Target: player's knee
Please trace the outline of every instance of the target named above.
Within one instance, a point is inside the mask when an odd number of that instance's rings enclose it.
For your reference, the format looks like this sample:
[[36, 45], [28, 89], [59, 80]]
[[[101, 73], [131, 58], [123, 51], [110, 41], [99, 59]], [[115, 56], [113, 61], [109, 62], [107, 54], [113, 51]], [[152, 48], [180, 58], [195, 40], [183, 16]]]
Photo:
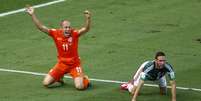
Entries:
[[55, 79], [50, 75], [47, 75], [44, 79], [42, 83], [44, 87], [47, 87], [53, 83], [54, 83]]
[[44, 87], [48, 87], [50, 84], [50, 83], [44, 80], [42, 83]]
[[75, 87], [76, 89], [81, 90], [85, 89], [83, 81], [83, 77], [77, 77], [74, 79]]
[[51, 83], [52, 85], [52, 80], [50, 80], [46, 78], [45, 78], [42, 83], [44, 87], [48, 87]]
[[79, 90], [84, 90], [84, 84], [81, 82], [77, 82], [79, 83], [75, 83], [75, 88]]

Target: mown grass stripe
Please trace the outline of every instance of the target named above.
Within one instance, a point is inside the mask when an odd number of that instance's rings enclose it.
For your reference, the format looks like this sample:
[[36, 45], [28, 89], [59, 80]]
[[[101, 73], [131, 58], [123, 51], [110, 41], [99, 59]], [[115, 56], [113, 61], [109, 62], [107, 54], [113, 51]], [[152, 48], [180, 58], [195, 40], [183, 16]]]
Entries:
[[[66, 0], [58, 0], [50, 2], [37, 5], [33, 6], [33, 8], [38, 8], [47, 6], [58, 3], [63, 2]], [[26, 11], [25, 10], [25, 8], [20, 9], [7, 12], [2, 13], [1, 12], [0, 17], [3, 17], [9, 15], [18, 13]]]
[[[45, 76], [47, 74], [43, 73], [36, 72], [24, 71], [16, 70], [8, 69], [0, 68], [0, 71], [9, 72], [15, 73], [28, 74], [41, 76]], [[116, 83], [120, 84], [123, 83], [127, 83], [123, 81], [108, 80], [98, 79], [92, 78], [89, 80], [94, 81], [108, 83]], [[180, 87], [177, 87], [177, 89], [184, 90], [188, 90], [201, 92], [201, 89], [195, 88]], [[145, 86], [152, 87], [158, 87], [158, 85], [150, 84], [144, 84]], [[69, 76], [63, 76], [66, 78], [72, 78]], [[169, 85], [168, 88], [171, 88]]]

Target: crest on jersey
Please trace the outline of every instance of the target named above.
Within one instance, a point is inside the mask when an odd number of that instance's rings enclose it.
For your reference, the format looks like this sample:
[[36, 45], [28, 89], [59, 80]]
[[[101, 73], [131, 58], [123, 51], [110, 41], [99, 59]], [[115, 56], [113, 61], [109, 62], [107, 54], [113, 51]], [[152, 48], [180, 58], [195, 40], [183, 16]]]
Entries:
[[72, 37], [69, 37], [68, 40], [69, 45], [72, 45]]
[[69, 43], [72, 43], [72, 37], [69, 37], [68, 40]]

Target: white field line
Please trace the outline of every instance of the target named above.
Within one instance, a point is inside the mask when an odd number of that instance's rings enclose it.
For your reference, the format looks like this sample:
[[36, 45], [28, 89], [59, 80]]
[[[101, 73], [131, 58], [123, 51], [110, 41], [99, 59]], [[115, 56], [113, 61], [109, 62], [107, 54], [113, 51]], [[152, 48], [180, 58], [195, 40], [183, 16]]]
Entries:
[[[33, 8], [38, 8], [50, 5], [62, 2], [66, 1], [64, 0], [58, 0], [50, 2], [37, 5], [33, 6]], [[15, 10], [3, 13], [0, 13], [0, 17], [3, 17], [8, 15], [15, 14], [20, 12], [24, 12], [25, 10], [25, 8], [20, 9], [16, 10]]]
[[[43, 73], [34, 72], [26, 71], [14, 70], [8, 69], [0, 68], [0, 71], [9, 72], [15, 73], [28, 74], [40, 76], [44, 76], [47, 74]], [[119, 81], [112, 80], [108, 80], [96, 79], [92, 78], [89, 80], [94, 81], [108, 83], [115, 83], [120, 84], [125, 83], [127, 82]], [[177, 89], [184, 90], [188, 90], [201, 92], [201, 89], [195, 88], [191, 88], [181, 87], [177, 87]], [[150, 84], [144, 84], [145, 86], [154, 87], [158, 87], [158, 85]], [[69, 76], [63, 76], [66, 78], [72, 78]], [[171, 88], [169, 85], [168, 88]]]
[[[12, 70], [0, 68], [0, 71], [12, 72], [15, 73], [30, 74], [35, 75], [44, 76], [47, 74], [43, 73], [32, 72], [26, 71]], [[25, 8], [20, 9], [16, 10], [3, 13], [0, 13], [0, 17], [3, 17], [9, 15], [18, 13], [26, 11], [25, 10]], [[33, 8], [38, 8], [54, 4], [66, 1], [64, 0], [58, 0], [54, 1], [46, 3], [33, 6]], [[122, 84], [120, 83], [125, 83], [127, 82], [119, 81], [109, 80], [93, 79], [93, 78], [89, 80], [101, 82], [112, 83], [117, 83]], [[181, 87], [177, 87], [177, 89], [186, 90], [198, 91], [201, 92], [201, 89], [195, 88], [189, 88]], [[145, 86], [154, 87], [158, 87], [158, 85], [148, 84], [144, 84]], [[69, 76], [65, 76], [65, 78], [72, 78]], [[168, 88], [172, 88], [170, 87], [168, 86]]]

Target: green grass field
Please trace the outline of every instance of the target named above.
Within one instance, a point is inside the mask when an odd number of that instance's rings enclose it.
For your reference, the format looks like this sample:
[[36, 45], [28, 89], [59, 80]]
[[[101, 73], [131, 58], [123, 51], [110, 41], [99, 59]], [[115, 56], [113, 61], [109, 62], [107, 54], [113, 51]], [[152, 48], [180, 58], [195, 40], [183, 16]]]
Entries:
[[[147, 60], [152, 60], [156, 51], [161, 50], [167, 54], [168, 61], [172, 64], [176, 72], [176, 76], [177, 86], [189, 88], [196, 88], [201, 89], [201, 67], [201, 41], [197, 41], [201, 38], [201, 0], [114, 0], [68, 0], [57, 4], [35, 9], [37, 16], [44, 24], [50, 28], [58, 28], [60, 20], [67, 19], [72, 22], [72, 26], [78, 28], [82, 26], [84, 22], [83, 10], [89, 9], [92, 13], [92, 23], [91, 30], [84, 36], [80, 38], [79, 48], [79, 52], [82, 59], [85, 72], [89, 77], [99, 79], [125, 81], [129, 80], [140, 64]], [[52, 39], [43, 33], [37, 30], [31, 20], [30, 16], [23, 12], [1, 17], [0, 18], [0, 68], [46, 73], [53, 67], [56, 62], [56, 50]], [[125, 91], [121, 91], [119, 88], [119, 84], [92, 81], [93, 86], [91, 89], [84, 91], [77, 91], [74, 87], [71, 79], [65, 79], [66, 84], [61, 87], [49, 89], [44, 88], [42, 85], [43, 76], [39, 76], [6, 72], [0, 71], [0, 101], [131, 101], [131, 96]], [[2, 0], [0, 3], [0, 13], [23, 8], [27, 4], [32, 4], [34, 5], [52, 1], [54, 0]], [[159, 96], [158, 88], [148, 87], [144, 86], [140, 95], [137, 101], [170, 101], [171, 94], [169, 89], [168, 96]], [[200, 101], [201, 97], [201, 92], [198, 91], [184, 90], [177, 89], [177, 101]]]

